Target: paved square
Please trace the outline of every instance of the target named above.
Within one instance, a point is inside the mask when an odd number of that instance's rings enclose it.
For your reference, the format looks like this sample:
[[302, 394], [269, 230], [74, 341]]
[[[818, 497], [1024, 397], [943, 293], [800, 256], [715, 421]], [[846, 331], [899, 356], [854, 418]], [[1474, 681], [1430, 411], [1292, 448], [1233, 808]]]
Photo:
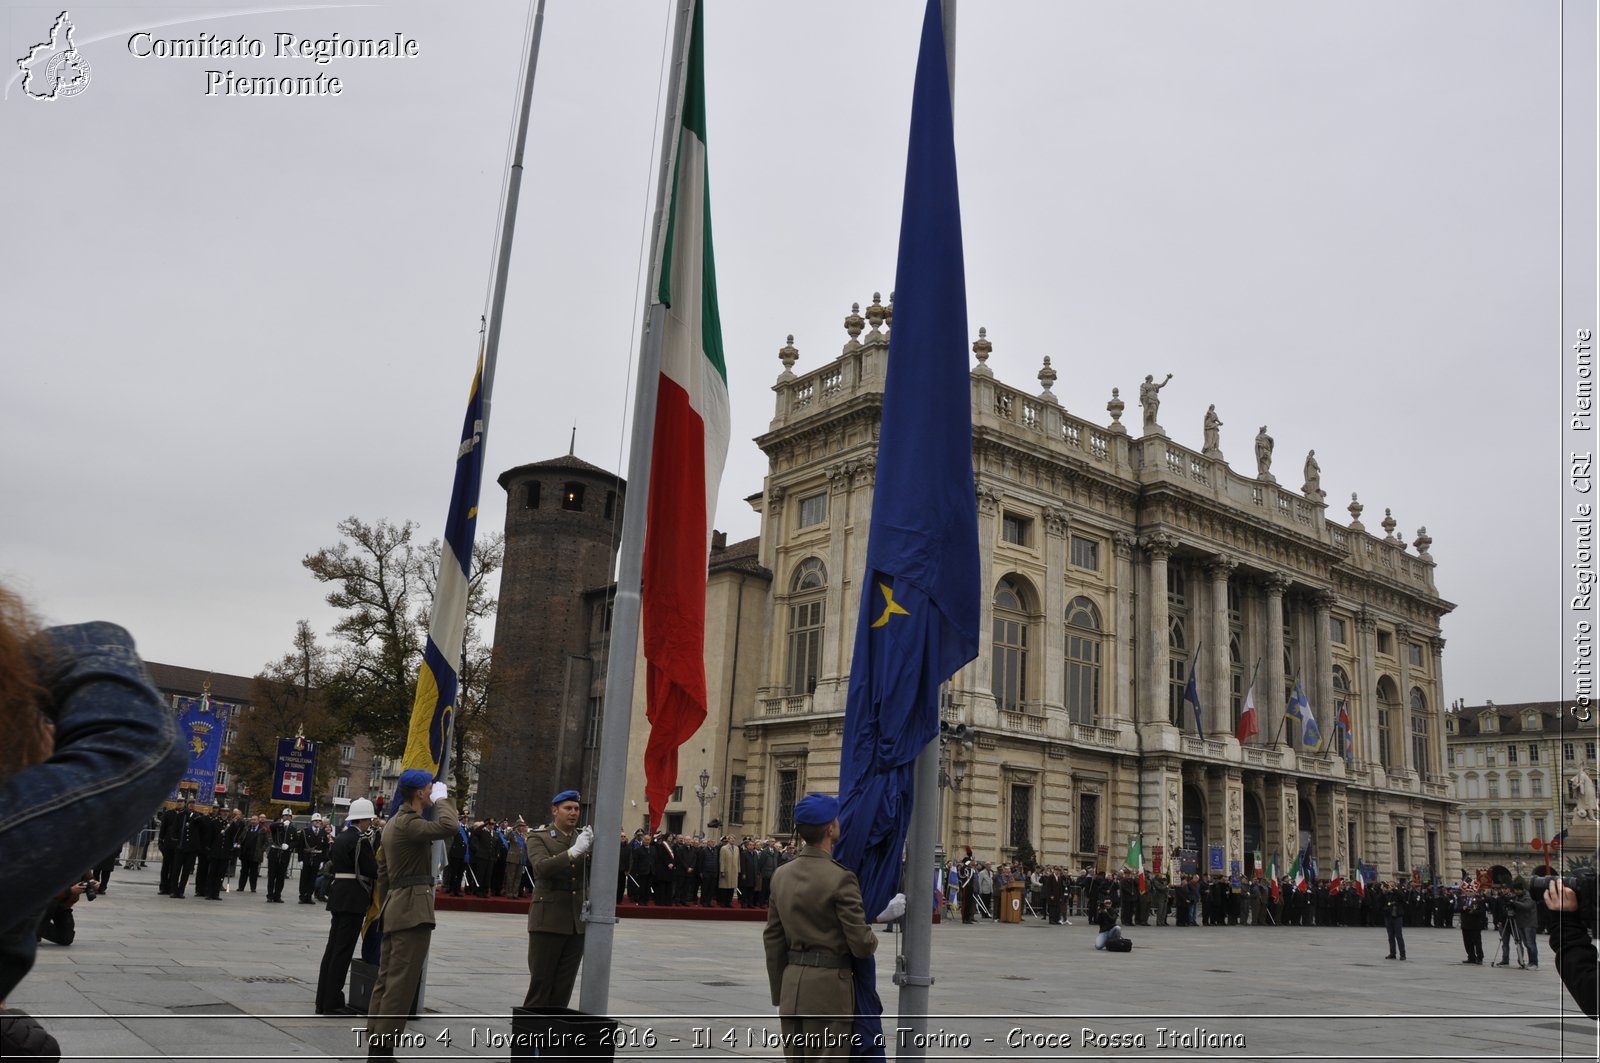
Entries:
[[[1388, 962], [1382, 929], [1131, 928], [1135, 951], [1124, 956], [1094, 951], [1086, 922], [1060, 929], [1029, 920], [1020, 926], [944, 924], [935, 928], [930, 1059], [1069, 1059], [1138, 1056], [1155, 1059], [1593, 1060], [1597, 1026], [1572, 1007], [1547, 954], [1537, 971], [1464, 966], [1459, 931], [1408, 929], [1408, 962]], [[70, 1059], [246, 1059], [364, 1058], [355, 1021], [313, 1015], [313, 994], [329, 916], [318, 906], [266, 904], [263, 893], [225, 894], [219, 902], [158, 896], [154, 869], [115, 872], [108, 895], [77, 907], [79, 939], [67, 949], [42, 943], [37, 965], [9, 1001], [41, 1017]], [[611, 997], [612, 1015], [625, 1016], [619, 1060], [781, 1059], [766, 983], [758, 924], [623, 919], [618, 928]], [[407, 1059], [507, 1058], [508, 1017], [527, 989], [525, 928], [520, 917], [446, 911], [434, 936], [424, 1017], [408, 1028], [428, 1042], [398, 1054]], [[880, 981], [892, 1043], [897, 989], [887, 981], [898, 937], [880, 934]]]

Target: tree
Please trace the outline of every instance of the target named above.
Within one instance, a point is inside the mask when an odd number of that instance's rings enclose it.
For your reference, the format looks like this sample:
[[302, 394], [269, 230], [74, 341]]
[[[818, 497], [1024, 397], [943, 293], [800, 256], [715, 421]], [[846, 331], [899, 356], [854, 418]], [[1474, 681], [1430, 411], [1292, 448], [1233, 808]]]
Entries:
[[308, 796], [326, 793], [338, 765], [333, 751], [346, 735], [326, 706], [322, 693], [328, 674], [328, 651], [320, 645], [307, 619], [298, 621], [292, 650], [256, 675], [251, 705], [233, 720], [235, 735], [228, 753], [229, 765], [251, 794], [264, 802], [270, 800], [279, 739], [302, 734], [322, 745]]
[[[333, 585], [325, 600], [344, 613], [332, 630], [340, 641], [326, 681], [327, 705], [347, 733], [366, 735], [380, 755], [397, 756], [404, 752], [433, 599], [442, 545], [438, 538], [421, 547], [415, 543], [415, 522], [392, 523], [383, 518], [370, 525], [352, 515], [339, 523], [340, 543], [304, 557], [303, 564], [319, 582]], [[473, 546], [473, 569], [468, 585], [467, 618], [457, 704], [455, 751], [458, 770], [465, 758], [468, 741], [481, 721], [488, 655], [478, 632], [483, 621], [493, 614], [496, 602], [489, 592], [489, 580], [503, 562], [503, 534], [480, 536]]]
[[1024, 838], [1014, 849], [1014, 860], [1027, 872], [1032, 872], [1037, 865], [1037, 859], [1035, 851], [1030, 841]]

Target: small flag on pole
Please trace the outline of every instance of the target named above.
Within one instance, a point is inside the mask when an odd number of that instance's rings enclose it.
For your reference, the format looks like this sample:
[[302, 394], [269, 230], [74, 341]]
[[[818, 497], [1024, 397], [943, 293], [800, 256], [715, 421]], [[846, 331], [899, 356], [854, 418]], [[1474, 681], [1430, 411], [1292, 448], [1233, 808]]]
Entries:
[[1195, 660], [1191, 660], [1188, 678], [1183, 700], [1192, 706], [1195, 724], [1196, 738], [1205, 739], [1202, 718], [1203, 714], [1197, 686], [1196, 669], [1197, 651]]
[[1294, 690], [1285, 709], [1285, 718], [1292, 721], [1300, 727], [1302, 735], [1301, 742], [1302, 749], [1314, 751], [1321, 738], [1320, 729], [1312, 712], [1305, 694], [1302, 681], [1297, 679]]
[[1353, 733], [1348, 708], [1346, 702], [1339, 702], [1336, 725], [1336, 730], [1339, 736], [1341, 751], [1347, 765], [1353, 765]]
[[1254, 687], [1253, 682], [1246, 694], [1235, 737], [1242, 744], [1259, 732], [1258, 715], [1255, 707], [1254, 696]]

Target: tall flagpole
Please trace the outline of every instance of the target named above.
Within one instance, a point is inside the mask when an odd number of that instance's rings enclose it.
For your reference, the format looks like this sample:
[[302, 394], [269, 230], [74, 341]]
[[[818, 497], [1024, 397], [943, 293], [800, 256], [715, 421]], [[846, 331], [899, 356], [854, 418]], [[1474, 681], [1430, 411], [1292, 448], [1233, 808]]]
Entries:
[[652, 266], [647, 276], [649, 299], [639, 353], [618, 573], [602, 715], [599, 765], [593, 806], [595, 843], [590, 862], [590, 891], [584, 914], [586, 926], [579, 1009], [591, 1015], [605, 1015], [609, 1006], [609, 985], [616, 918], [614, 889], [621, 850], [609, 839], [620, 836], [633, 709], [634, 677], [640, 634], [642, 569], [661, 358], [667, 308], [658, 298], [667, 218], [682, 128], [682, 102], [691, 22], [696, 0], [677, 0], [672, 67], [666, 101], [658, 187], [652, 234]]
[[[936, 836], [942, 795], [939, 785], [939, 745], [937, 739], [928, 743], [918, 755], [914, 767], [914, 799], [907, 839], [904, 890], [907, 904], [901, 955], [893, 980], [899, 985], [897, 1026], [909, 1032], [907, 1036], [897, 1041], [896, 1059], [926, 1059], [925, 1037], [930, 1003], [933, 888], [929, 872], [935, 869]], [[940, 0], [952, 112], [954, 108], [956, 0]]]

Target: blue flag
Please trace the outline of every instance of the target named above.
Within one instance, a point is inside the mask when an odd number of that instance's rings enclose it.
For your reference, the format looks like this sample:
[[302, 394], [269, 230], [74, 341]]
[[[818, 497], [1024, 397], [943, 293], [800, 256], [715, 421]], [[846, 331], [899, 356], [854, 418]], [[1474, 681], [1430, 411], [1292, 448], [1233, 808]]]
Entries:
[[1315, 751], [1321, 740], [1320, 728], [1311, 709], [1301, 681], [1297, 679], [1294, 691], [1289, 700], [1285, 714], [1286, 718], [1300, 724], [1302, 730], [1301, 748]]
[[[463, 650], [475, 529], [483, 466], [483, 397], [481, 391], [484, 353], [480, 349], [455, 460], [454, 477], [427, 640], [419, 673], [409, 732], [401, 767], [428, 770], [437, 780], [447, 773], [458, 686], [458, 671]], [[399, 805], [397, 790], [392, 808]]]
[[[939, 731], [939, 686], [977, 654], [981, 605], [975, 488], [971, 459], [971, 416], [964, 270], [951, 105], [940, 4], [931, 0], [926, 9], [915, 81], [891, 333], [871, 520], [848, 695], [841, 769], [842, 835], [834, 856], [858, 874], [868, 919], [882, 910], [899, 888], [903, 848], [912, 809], [914, 760]], [[856, 1032], [861, 1039], [857, 1057], [882, 1058], [881, 1011], [873, 959], [855, 960]]]
[[1202, 709], [1197, 687], [1195, 662], [1192, 659], [1187, 683], [1184, 694], [1184, 701], [1192, 705], [1195, 723], [1196, 736], [1203, 740], [1204, 736], [1202, 718]]

